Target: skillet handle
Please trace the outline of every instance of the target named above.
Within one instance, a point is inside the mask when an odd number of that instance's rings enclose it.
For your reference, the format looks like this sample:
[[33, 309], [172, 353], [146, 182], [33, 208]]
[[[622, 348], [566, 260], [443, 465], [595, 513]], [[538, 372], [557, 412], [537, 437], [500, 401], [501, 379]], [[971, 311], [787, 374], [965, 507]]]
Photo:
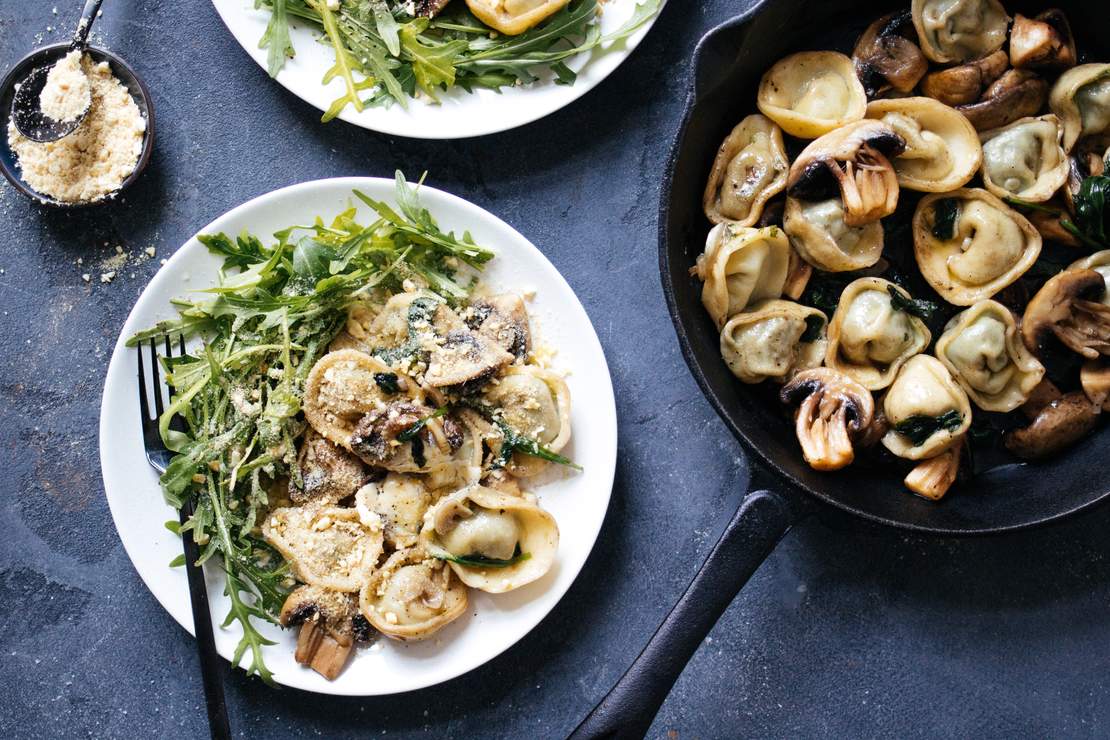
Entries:
[[796, 520], [798, 515], [784, 497], [765, 490], [751, 493], [745, 497], [697, 574], [637, 659], [608, 694], [570, 735], [570, 740], [629, 739], [643, 737], [682, 670], [731, 601]]

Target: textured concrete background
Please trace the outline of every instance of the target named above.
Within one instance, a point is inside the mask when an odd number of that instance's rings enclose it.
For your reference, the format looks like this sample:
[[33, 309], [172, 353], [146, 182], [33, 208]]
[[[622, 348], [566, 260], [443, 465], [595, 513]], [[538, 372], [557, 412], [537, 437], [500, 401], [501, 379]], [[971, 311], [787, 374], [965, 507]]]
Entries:
[[[119, 245], [135, 255], [150, 245], [165, 257], [203, 224], [251, 197], [291, 183], [328, 176], [430, 171], [430, 182], [496, 212], [542, 247], [580, 295], [605, 345], [616, 386], [622, 433], [616, 491], [598, 546], [568, 596], [532, 635], [486, 666], [438, 688], [390, 698], [351, 701], [273, 689], [236, 675], [227, 682], [232, 722], [241, 736], [559, 737], [575, 725], [631, 662], [709, 549], [708, 533], [726, 512], [725, 498], [748, 483], [745, 455], [699, 394], [678, 352], [658, 284], [655, 251], [657, 183], [683, 101], [689, 50], [705, 30], [742, 9], [744, 2], [672, 2], [645, 43], [608, 81], [576, 104], [533, 126], [475, 141], [427, 143], [384, 137], [339, 122], [321, 126], [318, 113], [269, 81], [235, 44], [207, 2], [116, 0], [107, 4], [96, 34], [134, 64], [154, 91], [160, 137], [149, 172], [123, 202], [69, 215], [45, 210], [0, 186], [0, 487], [0, 736], [200, 737], [206, 730], [192, 641], [148, 594], [118, 542], [102, 492], [95, 435], [106, 359], [123, 319], [159, 263], [131, 261], [108, 286], [97, 282]], [[796, 527], [739, 597], [692, 661], [652, 729], [652, 737], [958, 736], [1104, 736], [1110, 733], [1109, 508], [1054, 528], [1007, 538], [970, 541], [928, 540], [865, 528], [829, 515]], [[63, 16], [76, 16], [78, 3], [49, 0], [0, 0], [0, 63], [7, 66], [37, 42], [60, 39]]]

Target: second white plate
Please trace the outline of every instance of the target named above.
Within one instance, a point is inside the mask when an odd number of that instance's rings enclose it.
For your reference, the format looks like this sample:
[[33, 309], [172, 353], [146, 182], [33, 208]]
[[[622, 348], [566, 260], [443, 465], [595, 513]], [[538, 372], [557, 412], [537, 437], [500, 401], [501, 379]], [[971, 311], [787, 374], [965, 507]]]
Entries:
[[[565, 452], [585, 468], [582, 473], [563, 476], [537, 489], [542, 505], [556, 517], [561, 534], [557, 563], [543, 579], [508, 594], [495, 596], [472, 590], [468, 613], [429, 640], [418, 643], [399, 643], [384, 638], [358, 652], [338, 679], [331, 682], [294, 662], [295, 632], [261, 624], [263, 633], [278, 643], [265, 649], [265, 659], [279, 684], [335, 695], [377, 695], [403, 692], [441, 683], [485, 663], [515, 643], [540, 622], [569, 588], [592, 549], [606, 512], [614, 478], [617, 443], [615, 403], [608, 367], [599, 341], [587, 315], [568, 284], [539, 250], [504, 222], [480, 208], [447, 193], [424, 187], [420, 191], [424, 204], [446, 230], [469, 231], [477, 242], [496, 251], [482, 278], [491, 288], [537, 292], [529, 308], [538, 337], [557, 350], [553, 365], [567, 372], [572, 399], [572, 442]], [[125, 340], [136, 332], [175, 315], [169, 299], [214, 286], [220, 262], [194, 237], [173, 255], [142, 294], [124, 326], [109, 364], [100, 417], [100, 450], [105, 489], [112, 516], [128, 555], [152, 594], [184, 628], [194, 631], [184, 569], [168, 567], [171, 560], [181, 553], [181, 540], [163, 527], [166, 521], [176, 519], [176, 512], [164, 502], [155, 472], [146, 464], [139, 418], [135, 349], [125, 347]], [[322, 216], [326, 221], [351, 204], [354, 187], [376, 199], [394, 203], [394, 181], [373, 178], [339, 178], [299, 184], [261, 196], [233, 210], [202, 229], [201, 233], [250, 231], [265, 240], [276, 230]], [[214, 625], [222, 622], [228, 606], [221, 573], [215, 568], [205, 568]], [[241, 635], [237, 625], [227, 629], [216, 628], [216, 648], [229, 660]], [[357, 201], [361, 223], [374, 221], [371, 210]]]

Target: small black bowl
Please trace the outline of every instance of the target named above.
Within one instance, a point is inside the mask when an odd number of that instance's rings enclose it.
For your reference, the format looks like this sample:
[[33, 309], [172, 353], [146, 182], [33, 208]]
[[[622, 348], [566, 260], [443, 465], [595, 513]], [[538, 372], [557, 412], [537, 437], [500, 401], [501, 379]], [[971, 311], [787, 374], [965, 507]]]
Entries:
[[128, 88], [146, 122], [143, 145], [135, 169], [123, 182], [115, 193], [97, 200], [72, 203], [59, 201], [37, 192], [24, 182], [18, 169], [16, 156], [9, 146], [7, 130], [11, 118], [15, 84], [20, 81], [35, 67], [54, 64], [70, 51], [71, 45], [67, 42], [44, 47], [34, 50], [16, 63], [5, 76], [0, 86], [0, 164], [1, 172], [15, 188], [27, 196], [47, 205], [62, 208], [79, 208], [103, 203], [129, 187], [142, 173], [149, 161], [153, 147], [155, 122], [153, 106], [148, 89], [130, 66], [120, 58], [102, 48], [87, 46], [84, 51], [96, 62], [106, 61], [117, 79]]

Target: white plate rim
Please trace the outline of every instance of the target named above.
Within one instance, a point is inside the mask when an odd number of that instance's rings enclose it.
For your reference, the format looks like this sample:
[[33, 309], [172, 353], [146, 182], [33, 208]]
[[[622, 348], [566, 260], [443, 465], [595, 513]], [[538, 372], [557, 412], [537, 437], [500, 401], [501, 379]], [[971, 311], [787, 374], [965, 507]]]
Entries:
[[[176, 586], [168, 588], [158, 580], [170, 570], [167, 563], [148, 564], [136, 548], [134, 539], [126, 535], [126, 514], [115, 499], [109, 468], [105, 463], [105, 451], [113, 446], [112, 435], [119, 433], [118, 420], [140, 437], [142, 433], [133, 417], [118, 419], [111, 406], [114, 398], [136, 394], [132, 349], [125, 346], [126, 339], [140, 327], [135, 324], [146, 294], [162, 282], [173, 278], [180, 265], [195, 251], [204, 249], [195, 236], [224, 230], [223, 225], [284, 196], [333, 187], [364, 190], [386, 186], [391, 193], [395, 182], [387, 178], [341, 177], [302, 182], [262, 194], [222, 214], [190, 237], [162, 266], [141, 293], [123, 325], [110, 359], [101, 400], [99, 427], [99, 450], [104, 488], [114, 526], [133, 567], [157, 602], [191, 635], [195, 635], [188, 595], [183, 574]], [[571, 567], [574, 571], [555, 589], [543, 592], [555, 594], [546, 607], [538, 607], [528, 619], [530, 623], [515, 637], [453, 671], [445, 672], [426, 682], [417, 681], [395, 689], [370, 691], [346, 686], [341, 680], [320, 683], [311, 671], [274, 676], [276, 683], [316, 693], [347, 696], [382, 696], [409, 692], [441, 684], [475, 669], [496, 658], [533, 631], [560, 602], [579, 575], [594, 547], [610, 503], [616, 468], [618, 435], [615, 399], [607, 358], [588, 314], [564, 277], [535, 245], [502, 219], [469, 201], [423, 184], [420, 191], [425, 204], [435, 216], [435, 200], [440, 199], [477, 215], [513, 237], [519, 247], [533, 251], [533, 256], [574, 301], [567, 306], [580, 312], [590, 330], [585, 341], [599, 357], [605, 372], [590, 376], [608, 403], [599, 408], [591, 408], [589, 423], [598, 427], [607, 443], [603, 452], [602, 489], [594, 491], [594, 495], [604, 495], [604, 504], [586, 537], [588, 545], [576, 564], [560, 560], [560, 568]], [[207, 566], [205, 571], [218, 651], [229, 662], [234, 644], [220, 646], [219, 625], [223, 616], [218, 607], [223, 584], [222, 575]], [[153, 493], [171, 520], [177, 513], [163, 501], [160, 490], [154, 481]], [[144, 457], [133, 463], [153, 476]], [[190, 292], [182, 287], [176, 294]], [[296, 680], [309, 675], [309, 681]]]
[[[399, 106], [394, 105], [392, 109], [366, 108], [360, 113], [347, 105], [336, 118], [379, 133], [416, 139], [451, 140], [490, 135], [523, 126], [545, 117], [571, 104], [603, 81], [628, 58], [653, 26], [665, 7], [667, 0], [662, 0], [658, 12], [631, 36], [605, 48], [596, 48], [571, 60], [571, 66], [580, 74], [573, 85], [561, 86], [548, 82], [521, 88], [508, 88], [498, 92], [482, 90], [469, 95], [460, 90], [447, 93], [459, 97], [463, 117], [453, 116], [451, 109], [412, 100], [407, 114], [398, 114]], [[212, 4], [225, 26], [242, 49], [267, 74], [267, 51], [257, 45], [262, 33], [248, 14], [264, 12], [254, 9], [251, 0], [212, 0]], [[301, 82], [289, 71], [294, 57], [273, 79], [298, 98], [323, 113], [336, 95], [326, 92], [320, 81], [325, 70], [321, 68], [312, 80]], [[520, 98], [520, 104], [484, 116], [479, 109], [481, 102], [494, 103], [506, 96]], [[638, 0], [607, 0], [606, 6], [633, 7]], [[302, 53], [302, 45], [297, 47], [297, 55]], [[541, 97], [533, 94], [540, 91], [545, 92]]]

